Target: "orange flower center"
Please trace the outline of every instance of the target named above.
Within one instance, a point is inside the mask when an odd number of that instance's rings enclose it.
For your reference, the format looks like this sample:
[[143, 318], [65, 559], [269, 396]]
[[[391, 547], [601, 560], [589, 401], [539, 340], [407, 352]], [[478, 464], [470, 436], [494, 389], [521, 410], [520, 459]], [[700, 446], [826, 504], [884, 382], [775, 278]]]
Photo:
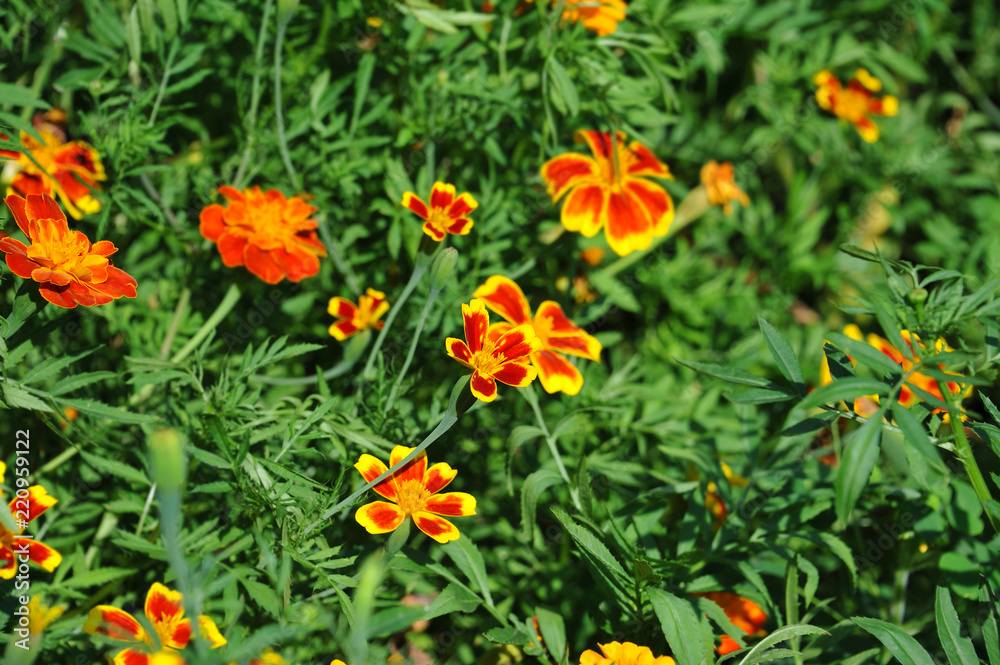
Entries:
[[448, 215], [446, 209], [432, 208], [429, 213], [429, 216], [427, 221], [439, 231], [447, 233], [447, 229], [451, 224], [453, 220]]
[[869, 106], [870, 96], [867, 91], [850, 88], [846, 88], [838, 93], [836, 100], [836, 114], [853, 122], [859, 121], [867, 116]]
[[413, 513], [424, 509], [426, 501], [430, 494], [424, 485], [421, 480], [409, 480], [400, 484], [397, 489], [397, 494], [396, 503], [406, 516]]
[[104, 282], [107, 278], [108, 259], [102, 255], [90, 253], [90, 243], [82, 233], [69, 231], [59, 228], [54, 220], [39, 220], [38, 226], [39, 232], [37, 237], [31, 239], [32, 243], [27, 249], [27, 256], [40, 265], [54, 272], [67, 273], [79, 282]]

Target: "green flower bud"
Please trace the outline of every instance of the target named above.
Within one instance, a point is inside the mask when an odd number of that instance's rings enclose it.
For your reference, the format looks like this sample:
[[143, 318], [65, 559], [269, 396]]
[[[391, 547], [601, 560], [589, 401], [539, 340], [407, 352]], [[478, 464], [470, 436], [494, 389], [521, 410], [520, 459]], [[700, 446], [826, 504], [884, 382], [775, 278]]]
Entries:
[[907, 298], [911, 304], [922, 304], [926, 302], [928, 298], [928, 293], [926, 289], [920, 288], [914, 288], [908, 293]]
[[443, 289], [445, 284], [454, 271], [457, 264], [458, 257], [458, 253], [456, 249], [449, 247], [438, 253], [430, 269], [430, 277], [431, 289], [436, 291]]
[[181, 490], [184, 484], [187, 466], [184, 437], [174, 429], [162, 429], [154, 432], [148, 439], [153, 480], [161, 491]]

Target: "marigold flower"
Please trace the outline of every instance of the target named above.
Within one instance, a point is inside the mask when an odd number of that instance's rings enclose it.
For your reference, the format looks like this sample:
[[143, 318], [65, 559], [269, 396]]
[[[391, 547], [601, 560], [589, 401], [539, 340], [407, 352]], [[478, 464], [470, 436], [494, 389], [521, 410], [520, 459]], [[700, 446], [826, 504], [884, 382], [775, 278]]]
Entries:
[[712, 159], [701, 169], [700, 176], [709, 201], [713, 205], [722, 206], [724, 214], [729, 215], [732, 211], [732, 200], [737, 199], [744, 208], [750, 205], [749, 197], [734, 183], [734, 169], [731, 162], [724, 162], [720, 164]]
[[[575, 23], [582, 22], [584, 27], [602, 37], [615, 32], [618, 24], [626, 18], [627, 3], [622, 0], [564, 0], [562, 19]], [[559, 0], [552, 0], [552, 5], [557, 5]], [[535, 0], [526, 0], [531, 3]]]
[[257, 186], [240, 191], [230, 186], [221, 186], [218, 190], [226, 200], [228, 205], [211, 204], [200, 212], [200, 231], [205, 238], [217, 244], [220, 255], [226, 267], [244, 266], [253, 274], [266, 283], [276, 284], [286, 278], [295, 283], [315, 275], [319, 272], [319, 258], [327, 256], [325, 247], [318, 237], [316, 220], [309, 218], [318, 210], [298, 196], [287, 198], [277, 188], [264, 192]]
[[614, 641], [607, 644], [597, 644], [603, 653], [599, 654], [592, 650], [583, 651], [580, 658], [580, 665], [675, 665], [674, 659], [668, 656], [653, 656], [651, 648], [643, 646], [639, 646], [631, 642], [622, 643]]
[[898, 100], [895, 96], [887, 95], [881, 98], [874, 97], [872, 93], [881, 91], [883, 83], [863, 68], [859, 68], [844, 88], [839, 81], [830, 71], [824, 70], [813, 76], [813, 82], [819, 87], [815, 94], [820, 107], [831, 112], [839, 118], [851, 121], [865, 142], [874, 143], [879, 138], [879, 129], [870, 116], [874, 115], [888, 117], [895, 116], [898, 112]]
[[[251, 659], [248, 663], [248, 665], [286, 665], [286, 662], [281, 655], [270, 649], [266, 649], [258, 658]], [[234, 662], [229, 665], [239, 665]]]
[[339, 341], [343, 341], [365, 329], [374, 329], [381, 330], [384, 324], [380, 319], [389, 308], [389, 304], [385, 301], [385, 294], [372, 288], [368, 288], [366, 294], [359, 297], [358, 306], [342, 297], [332, 297], [328, 304], [328, 314], [341, 319], [328, 328], [328, 333]]
[[545, 301], [540, 304], [533, 318], [527, 301], [520, 287], [511, 279], [495, 274], [476, 290], [473, 296], [484, 301], [488, 308], [502, 317], [507, 321], [493, 324], [488, 331], [488, 339], [497, 339], [516, 326], [531, 325], [540, 344], [540, 349], [530, 354], [531, 363], [535, 368], [542, 386], [548, 393], [563, 392], [569, 395], [577, 395], [583, 384], [583, 377], [579, 370], [561, 354], [568, 354], [600, 362], [602, 346], [598, 340], [573, 324], [565, 315], [560, 305], [553, 301]]
[[32, 596], [28, 604], [28, 630], [31, 635], [40, 635], [49, 625], [63, 614], [66, 608], [63, 606], [50, 607], [42, 604], [39, 596]]
[[489, 336], [489, 315], [486, 309], [486, 302], [480, 299], [473, 299], [469, 305], [462, 304], [466, 342], [450, 337], [445, 341], [448, 355], [473, 371], [470, 387], [473, 395], [483, 401], [493, 401], [497, 395], [496, 380], [515, 387], [526, 387], [537, 377], [537, 370], [529, 364], [531, 354], [541, 350], [542, 342], [536, 335], [532, 325], [527, 323], [514, 327], [499, 335]]
[[[171, 661], [184, 662], [170, 650], [183, 649], [190, 640], [192, 632], [191, 619], [185, 618], [181, 593], [170, 589], [157, 582], [151, 586], [146, 596], [144, 609], [146, 617], [155, 631], [155, 636], [148, 633], [140, 622], [127, 612], [112, 606], [98, 605], [91, 609], [83, 628], [84, 632], [131, 645], [116, 654], [112, 660], [113, 665], [169, 665]], [[211, 618], [203, 615], [198, 617], [199, 634], [215, 648], [222, 646], [227, 643]]]
[[587, 143], [595, 158], [579, 153], [566, 153], [548, 161], [541, 167], [541, 176], [554, 203], [568, 193], [561, 212], [562, 225], [569, 231], [578, 231], [586, 237], [593, 237], [603, 226], [608, 243], [617, 254], [623, 256], [633, 251], [649, 248], [653, 237], [666, 235], [674, 216], [674, 205], [671, 196], [650, 177], [673, 179], [668, 167], [658, 160], [649, 149], [636, 141], [626, 146], [624, 132], [616, 132], [614, 143], [609, 133], [594, 131], [578, 131], [574, 136], [576, 143]]
[[595, 267], [599, 265], [603, 259], [605, 251], [602, 247], [591, 247], [580, 251], [580, 258], [591, 267]]
[[[36, 115], [34, 124], [43, 141], [39, 141], [28, 133], [21, 131], [20, 141], [24, 151], [0, 150], [0, 160], [8, 161], [3, 171], [9, 183], [7, 195], [16, 194], [22, 196], [46, 194], [60, 199], [73, 218], [80, 219], [83, 215], [98, 212], [102, 204], [92, 193], [92, 189], [100, 190], [98, 182], [107, 178], [98, 152], [85, 142], [79, 141], [66, 142], [64, 134], [58, 127], [43, 119], [45, 116]], [[9, 139], [6, 135], [0, 134], [0, 139]]]
[[[8, 505], [18, 527], [17, 533], [13, 533], [0, 524], [0, 579], [12, 579], [17, 569], [18, 557], [26, 554], [29, 560], [51, 573], [62, 562], [62, 556], [53, 548], [35, 539], [20, 537], [26, 526], [38, 518], [49, 508], [57, 503], [57, 499], [49, 495], [43, 486], [35, 485], [27, 488], [27, 497], [19, 498], [15, 495]], [[0, 469], [1, 476], [4, 469]]]
[[429, 206], [420, 198], [411, 192], [405, 192], [401, 204], [426, 221], [422, 227], [425, 234], [439, 242], [449, 234], [456, 235], [467, 235], [471, 230], [474, 222], [466, 216], [477, 208], [478, 204], [469, 193], [464, 193], [456, 198], [456, 189], [454, 185], [436, 181], [432, 188]]
[[[469, 494], [461, 492], [438, 493], [454, 479], [457, 472], [445, 463], [438, 463], [428, 468], [426, 454], [422, 452], [399, 470], [373, 488], [378, 494], [392, 502], [378, 501], [362, 506], [355, 515], [356, 520], [371, 534], [389, 533], [399, 527], [410, 516], [418, 528], [437, 542], [444, 543], [458, 539], [460, 530], [442, 516], [475, 516], [476, 499]], [[380, 459], [368, 454], [363, 454], [354, 466], [368, 483], [389, 469]], [[398, 445], [391, 451], [389, 466], [395, 466], [414, 449]]]
[[40, 293], [48, 302], [64, 308], [75, 308], [78, 304], [85, 306], [103, 305], [122, 297], [135, 298], [137, 284], [134, 278], [112, 264], [108, 257], [119, 250], [109, 241], [99, 241], [92, 244], [83, 232], [69, 230], [66, 217], [56, 202], [46, 194], [29, 194], [27, 199], [11, 194], [5, 200], [21, 230], [29, 240], [30, 246], [25, 246], [21, 241], [8, 237], [0, 239], [0, 248], [6, 255], [6, 263], [13, 273], [25, 279], [32, 279], [40, 284]]
[[[767, 620], [767, 616], [759, 605], [753, 601], [735, 594], [724, 592], [710, 592], [708, 593], [695, 593], [694, 596], [706, 598], [718, 604], [733, 624], [742, 629], [749, 635], [760, 636], [767, 635], [763, 628]], [[729, 635], [721, 635], [721, 644], [715, 648], [719, 655], [724, 655], [740, 649], [739, 645]]]

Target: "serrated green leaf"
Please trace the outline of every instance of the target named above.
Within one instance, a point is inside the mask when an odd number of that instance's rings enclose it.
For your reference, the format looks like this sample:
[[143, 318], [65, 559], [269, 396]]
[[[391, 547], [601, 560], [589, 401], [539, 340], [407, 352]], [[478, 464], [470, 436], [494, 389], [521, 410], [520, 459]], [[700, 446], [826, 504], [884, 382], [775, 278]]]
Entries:
[[877, 638], [902, 665], [937, 665], [925, 649], [911, 636], [899, 627], [884, 621], [872, 618], [858, 617], [853, 617], [852, 621], [864, 630]]

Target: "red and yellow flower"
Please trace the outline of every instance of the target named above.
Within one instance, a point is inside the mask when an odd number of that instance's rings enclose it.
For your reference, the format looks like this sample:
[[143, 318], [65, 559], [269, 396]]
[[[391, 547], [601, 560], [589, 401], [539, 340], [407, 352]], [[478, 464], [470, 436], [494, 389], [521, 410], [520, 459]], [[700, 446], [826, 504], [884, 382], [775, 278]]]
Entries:
[[445, 341], [448, 355], [473, 371], [470, 385], [473, 396], [483, 401], [493, 401], [497, 395], [496, 380], [515, 387], [526, 387], [537, 377], [537, 370], [529, 364], [531, 354], [541, 350], [542, 342], [536, 335], [532, 325], [527, 323], [513, 327], [502, 334], [491, 337], [489, 333], [490, 325], [485, 300], [473, 299], [469, 305], [462, 305], [466, 341], [450, 337]]
[[[9, 180], [7, 195], [16, 194], [22, 196], [46, 194], [60, 199], [73, 218], [80, 219], [83, 215], [100, 211], [101, 204], [91, 191], [100, 189], [98, 182], [106, 180], [106, 174], [98, 152], [86, 143], [81, 141], [66, 142], [64, 132], [49, 120], [52, 116], [50, 111], [46, 116], [36, 115], [34, 125], [42, 138], [41, 142], [26, 132], [21, 131], [20, 140], [23, 151], [0, 150], [0, 160], [9, 160], [4, 170], [5, 180]], [[0, 134], [0, 139], [9, 139], [6, 135]]]
[[877, 99], [873, 94], [881, 91], [883, 83], [863, 68], [858, 68], [845, 88], [829, 70], [823, 70], [814, 76], [813, 81], [818, 87], [816, 97], [820, 107], [853, 124], [863, 139], [869, 143], [874, 143], [879, 138], [879, 129], [870, 116], [892, 117], [898, 113], [898, 99], [890, 94]]
[[318, 210], [297, 195], [287, 198], [277, 188], [264, 192], [257, 186], [240, 191], [232, 187], [222, 186], [219, 190], [228, 205], [211, 204], [200, 212], [200, 231], [205, 238], [216, 243], [225, 267], [244, 266], [253, 274], [268, 284], [276, 284], [286, 278], [294, 282], [316, 275], [320, 265], [319, 259], [327, 255], [325, 247], [318, 237], [318, 222], [310, 217]]
[[[715, 532], [721, 528], [728, 516], [728, 509], [719, 493], [719, 489], [717, 485], [713, 480], [707, 483], [705, 499], [705, 506], [713, 517], [712, 531]], [[735, 473], [728, 464], [720, 461], [720, 465], [727, 480], [732, 487], [746, 487], [748, 483], [747, 479]]]
[[[476, 499], [469, 494], [461, 492], [438, 493], [454, 479], [457, 472], [445, 463], [438, 463], [428, 468], [426, 454], [422, 453], [373, 488], [380, 495], [389, 501], [378, 501], [362, 506], [355, 515], [357, 521], [371, 534], [380, 534], [394, 531], [408, 518], [412, 518], [417, 528], [440, 544], [459, 539], [460, 531], [443, 516], [475, 516]], [[368, 483], [389, 469], [380, 459], [368, 454], [362, 454], [355, 466]], [[390, 455], [390, 468], [404, 459], [414, 448], [395, 446]]]
[[569, 395], [577, 395], [584, 384], [582, 374], [563, 354], [576, 356], [599, 362], [602, 346], [598, 340], [573, 324], [565, 315], [560, 305], [552, 300], [541, 303], [532, 319], [529, 305], [521, 289], [512, 279], [495, 274], [476, 290], [472, 296], [483, 301], [489, 309], [503, 317], [506, 321], [493, 324], [488, 331], [488, 339], [496, 340], [516, 326], [531, 325], [540, 344], [539, 350], [531, 353], [530, 358], [543, 387], [548, 393], [563, 392]]
[[748, 197], [734, 182], [734, 169], [731, 162], [724, 162], [720, 164], [713, 159], [701, 168], [700, 177], [710, 204], [718, 206], [722, 206], [724, 214], [729, 215], [732, 211], [732, 200], [738, 200], [743, 207], [749, 206], [750, 202]]
[[[115, 665], [157, 665], [161, 662], [174, 661], [182, 664], [183, 660], [174, 652], [188, 646], [192, 633], [192, 619], [185, 618], [182, 593], [171, 590], [159, 583], [155, 583], [150, 587], [145, 600], [144, 612], [149, 623], [154, 628], [154, 634], [148, 633], [141, 623], [129, 613], [113, 606], [99, 605], [91, 609], [82, 630], [91, 635], [102, 636], [115, 641], [129, 643], [128, 647], [118, 652], [111, 661]], [[227, 643], [211, 618], [203, 615], [198, 617], [199, 634], [215, 648], [222, 646]]]
[[[573, 23], [582, 22], [585, 28], [603, 37], [616, 31], [618, 23], [626, 18], [627, 3], [622, 0], [564, 0], [562, 19]], [[558, 4], [558, 0], [552, 0], [553, 5]], [[535, 0], [527, 0], [531, 3]]]
[[436, 181], [432, 188], [429, 205], [412, 192], [404, 192], [402, 205], [424, 220], [423, 231], [434, 240], [440, 242], [448, 235], [467, 235], [471, 230], [474, 222], [467, 216], [479, 206], [469, 192], [456, 197], [456, 189], [454, 185]]
[[567, 194], [561, 213], [562, 224], [568, 231], [578, 231], [586, 237], [593, 237], [603, 226], [609, 246], [620, 256], [650, 247], [653, 237], [665, 236], [674, 217], [674, 205], [671, 196], [651, 178], [673, 179], [668, 167], [657, 159], [648, 148], [637, 142], [626, 145], [624, 132], [616, 132], [614, 141], [609, 133], [594, 131], [579, 131], [573, 136], [578, 143], [587, 143], [594, 157], [578, 153], [567, 153], [550, 160], [541, 167], [541, 176], [554, 203]]
[[[27, 488], [27, 496], [19, 498], [15, 496], [9, 503], [9, 510], [19, 527], [16, 533], [10, 531], [0, 523], [0, 579], [12, 579], [16, 573], [19, 557], [26, 555], [30, 561], [51, 573], [62, 562], [62, 556], [55, 549], [35, 539], [21, 537], [25, 527], [39, 517], [49, 508], [57, 503], [57, 499], [49, 495], [42, 485], [35, 485]], [[5, 469], [0, 468], [0, 477]]]
[[[735, 594], [724, 592], [710, 592], [708, 593], [697, 593], [693, 595], [711, 600], [721, 607], [726, 615], [734, 625], [744, 630], [746, 634], [756, 636], [763, 636], [767, 634], [763, 627], [767, 620], [767, 616], [759, 605], [753, 601]], [[724, 655], [740, 649], [736, 641], [727, 635], [722, 635], [720, 645], [716, 647], [717, 654]]]
[[607, 644], [599, 644], [602, 653], [598, 653], [592, 650], [583, 651], [580, 658], [580, 665], [674, 665], [674, 659], [668, 656], [654, 656], [650, 648], [629, 642], [622, 643], [614, 641]]
[[30, 243], [27, 247], [18, 240], [8, 237], [0, 239], [0, 248], [6, 255], [6, 263], [13, 273], [20, 277], [38, 282], [41, 295], [49, 302], [64, 308], [75, 308], [78, 304], [85, 306], [103, 305], [122, 297], [135, 298], [137, 284], [134, 278], [112, 264], [108, 258], [118, 250], [110, 241], [99, 241], [92, 244], [83, 232], [69, 230], [66, 217], [56, 202], [46, 194], [30, 194], [26, 199], [16, 195], [7, 196], [6, 202], [13, 214], [17, 224]]
[[342, 297], [331, 298], [328, 304], [328, 314], [340, 319], [328, 328], [329, 334], [341, 342], [365, 329], [372, 329], [381, 330], [384, 324], [380, 319], [389, 308], [389, 304], [385, 301], [385, 294], [372, 288], [368, 288], [366, 294], [359, 297], [357, 305]]

